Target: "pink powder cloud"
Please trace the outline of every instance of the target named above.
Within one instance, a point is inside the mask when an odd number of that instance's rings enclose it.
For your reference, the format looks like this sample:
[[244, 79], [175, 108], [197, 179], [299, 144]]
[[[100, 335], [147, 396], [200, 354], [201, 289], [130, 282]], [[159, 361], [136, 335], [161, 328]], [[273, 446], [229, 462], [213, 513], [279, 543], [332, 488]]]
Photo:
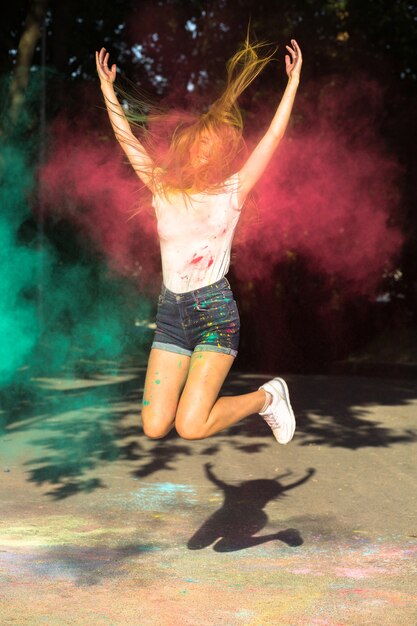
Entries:
[[112, 269], [122, 274], [137, 276], [141, 283], [151, 283], [159, 269], [158, 257], [159, 253], [154, 219], [149, 209], [150, 195], [144, 192], [140, 179], [130, 172], [130, 166], [124, 163], [124, 156], [116, 141], [93, 133], [86, 133], [63, 120], [58, 120], [50, 131], [53, 138], [48, 160], [39, 173], [46, 211], [54, 217], [63, 217], [76, 225], [105, 254]]
[[[296, 105], [295, 116], [302, 119], [287, 134], [257, 188], [259, 221], [243, 221], [236, 246], [235, 273], [240, 280], [267, 280], [275, 265], [289, 253], [304, 255], [312, 268], [334, 280], [341, 280], [354, 289], [365, 293], [374, 291], [384, 271], [390, 267], [402, 244], [402, 236], [398, 228], [390, 227], [389, 222], [398, 209], [399, 197], [397, 186], [399, 167], [394, 158], [387, 153], [375, 129], [383, 102], [379, 89], [373, 82], [362, 79], [358, 95], [358, 80], [348, 83], [339, 79], [333, 88], [321, 88], [313, 104], [301, 99]], [[72, 221], [105, 253], [111, 268], [123, 274], [136, 276], [141, 284], [152, 284], [160, 270], [159, 254], [154, 217], [149, 209], [150, 196], [141, 192], [141, 182], [123, 161], [124, 157], [110, 130], [103, 137], [60, 119], [51, 129], [52, 140], [48, 160], [40, 172], [45, 204], [50, 213]], [[272, 112], [257, 112], [260, 129], [267, 126]], [[141, 210], [134, 218], [128, 219], [135, 210]]]
[[360, 96], [368, 104], [348, 117], [349, 110], [356, 107], [358, 84], [347, 84], [322, 96], [319, 110], [311, 111], [304, 105], [304, 119], [300, 129], [291, 132], [285, 137], [258, 187], [258, 208], [260, 219], [251, 225], [245, 241], [238, 246], [235, 270], [240, 279], [266, 279], [272, 272], [273, 266], [289, 252], [306, 256], [312, 268], [330, 277], [343, 279], [355, 290], [370, 292], [376, 287], [384, 271], [390, 268], [403, 240], [400, 230], [389, 225], [390, 219], [398, 213], [399, 197], [397, 182], [400, 169], [396, 160], [388, 154], [375, 130], [375, 117], [381, 102], [379, 90], [373, 82], [362, 81]]

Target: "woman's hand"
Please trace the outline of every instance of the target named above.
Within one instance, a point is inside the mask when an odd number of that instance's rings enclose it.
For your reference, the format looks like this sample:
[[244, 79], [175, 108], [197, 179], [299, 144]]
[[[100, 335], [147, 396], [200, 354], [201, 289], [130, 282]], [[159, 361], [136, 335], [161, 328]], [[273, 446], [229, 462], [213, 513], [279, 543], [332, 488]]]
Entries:
[[287, 45], [286, 47], [290, 54], [291, 55], [285, 55], [285, 59], [286, 71], [288, 78], [295, 78], [299, 79], [302, 63], [302, 57], [301, 50], [298, 45], [296, 41], [292, 38], [291, 43], [292, 47]]
[[110, 70], [108, 64], [109, 54], [103, 46], [99, 53], [96, 50], [96, 64], [97, 70], [99, 77], [102, 82], [107, 82], [112, 84], [115, 80], [116, 76], [116, 66], [117, 65], [113, 64]]

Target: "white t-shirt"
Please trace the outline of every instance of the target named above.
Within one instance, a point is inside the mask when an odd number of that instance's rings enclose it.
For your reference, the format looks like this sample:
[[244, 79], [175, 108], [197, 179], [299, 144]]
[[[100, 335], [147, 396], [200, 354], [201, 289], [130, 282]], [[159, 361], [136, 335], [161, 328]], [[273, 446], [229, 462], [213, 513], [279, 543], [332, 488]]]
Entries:
[[226, 180], [222, 189], [210, 193], [204, 192], [187, 195], [180, 192], [166, 195], [156, 193], [153, 197], [152, 204], [156, 213], [162, 263], [163, 282], [168, 289], [176, 293], [182, 293], [200, 288], [216, 282], [225, 276], [229, 268], [231, 247], [234, 233], [241, 211], [238, 196], [239, 176], [236, 174]]

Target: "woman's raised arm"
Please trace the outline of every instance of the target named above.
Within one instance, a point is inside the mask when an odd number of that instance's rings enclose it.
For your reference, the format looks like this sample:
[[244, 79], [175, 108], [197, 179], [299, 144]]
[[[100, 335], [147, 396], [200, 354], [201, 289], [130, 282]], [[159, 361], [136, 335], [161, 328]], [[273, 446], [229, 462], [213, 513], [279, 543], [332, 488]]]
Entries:
[[153, 162], [146, 150], [132, 132], [130, 125], [116, 95], [113, 84], [116, 77], [116, 66], [114, 63], [110, 70], [108, 64], [109, 54], [104, 47], [98, 52], [96, 52], [96, 65], [98, 74], [100, 79], [101, 87], [109, 117], [116, 137], [139, 178], [152, 190], [152, 178], [151, 173], [153, 169]]
[[248, 158], [239, 173], [240, 184], [239, 193], [242, 201], [256, 183], [266, 168], [277, 147], [285, 133], [291, 113], [300, 78], [300, 73], [302, 62], [302, 56], [300, 48], [295, 40], [291, 40], [292, 47], [286, 46], [289, 53], [285, 56], [286, 70], [288, 77], [288, 83], [278, 107], [270, 125], [268, 129]]

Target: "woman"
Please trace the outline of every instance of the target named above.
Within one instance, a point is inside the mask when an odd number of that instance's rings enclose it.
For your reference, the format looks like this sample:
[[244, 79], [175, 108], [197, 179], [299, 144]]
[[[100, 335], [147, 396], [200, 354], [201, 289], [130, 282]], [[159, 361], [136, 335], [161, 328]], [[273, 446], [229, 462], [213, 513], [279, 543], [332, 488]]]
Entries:
[[262, 45], [251, 45], [248, 40], [229, 62], [227, 87], [221, 97], [202, 116], [177, 119], [168, 145], [165, 150], [139, 140], [132, 132], [128, 119], [115, 94], [116, 65], [108, 66], [109, 55], [103, 47], [96, 55], [97, 69], [110, 120], [117, 139], [140, 179], [152, 192], [161, 249], [163, 280], [156, 321], [156, 331], [149, 358], [142, 407], [143, 428], [146, 435], [153, 438], [163, 438], [174, 426], [181, 437], [188, 439], [205, 438], [255, 413], [259, 413], [270, 426], [277, 441], [286, 445], [292, 438], [296, 427], [286, 382], [279, 377], [263, 384], [257, 391], [237, 396], [217, 397], [237, 354], [240, 324], [238, 312], [226, 274], [229, 268], [232, 239], [245, 199], [266, 168], [286, 130], [299, 82], [302, 59], [301, 51], [296, 41], [292, 39], [285, 60], [288, 83], [272, 121], [262, 138], [240, 167], [234, 169], [243, 149], [242, 124], [237, 98], [271, 59], [271, 54], [262, 57], [259, 53]]

